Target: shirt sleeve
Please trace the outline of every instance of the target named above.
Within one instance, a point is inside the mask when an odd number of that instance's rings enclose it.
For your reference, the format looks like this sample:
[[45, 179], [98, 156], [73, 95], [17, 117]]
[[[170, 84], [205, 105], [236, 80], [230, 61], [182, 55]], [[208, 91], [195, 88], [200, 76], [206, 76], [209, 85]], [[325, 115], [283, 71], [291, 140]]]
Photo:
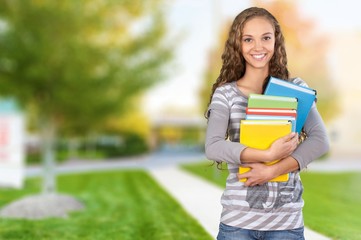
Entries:
[[229, 120], [230, 114], [230, 109], [226, 96], [221, 92], [216, 90], [214, 94], [210, 105], [207, 113], [208, 117], [208, 121], [206, 133], [205, 148], [205, 153], [207, 158], [214, 161], [221, 162], [225, 162], [233, 164], [240, 164], [240, 155], [243, 150], [246, 147], [236, 142], [232, 142], [226, 139]]
[[304, 126], [304, 130], [307, 136], [307, 137], [296, 149], [291, 156], [296, 159], [298, 163], [301, 170], [307, 167], [307, 165], [316, 159], [320, 157], [329, 151], [329, 141], [326, 128], [322, 119], [318, 111], [315, 102], [311, 109], [307, 118]]

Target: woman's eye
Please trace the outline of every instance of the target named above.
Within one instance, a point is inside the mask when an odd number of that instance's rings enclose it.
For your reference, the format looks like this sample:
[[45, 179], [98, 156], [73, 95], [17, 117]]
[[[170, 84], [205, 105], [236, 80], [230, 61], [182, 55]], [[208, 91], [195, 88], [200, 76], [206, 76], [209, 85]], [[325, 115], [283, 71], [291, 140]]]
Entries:
[[246, 38], [242, 41], [247, 42], [251, 42], [253, 40], [250, 38]]
[[265, 38], [264, 36], [264, 40], [266, 40], [266, 41], [271, 39], [271, 37], [270, 36], [266, 36]]

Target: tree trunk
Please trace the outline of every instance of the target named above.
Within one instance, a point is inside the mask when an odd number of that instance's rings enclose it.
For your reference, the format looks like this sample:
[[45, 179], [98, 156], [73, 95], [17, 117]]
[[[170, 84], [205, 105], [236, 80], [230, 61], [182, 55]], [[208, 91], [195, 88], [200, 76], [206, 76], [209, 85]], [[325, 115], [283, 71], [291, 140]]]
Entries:
[[54, 159], [55, 153], [54, 155], [55, 151], [54, 145], [55, 141], [55, 126], [49, 121], [45, 121], [41, 127], [42, 139], [42, 156], [44, 172], [43, 179], [43, 194], [54, 194], [56, 191], [56, 183], [55, 162], [55, 157]]
[[79, 158], [79, 151], [78, 153], [79, 147], [79, 140], [77, 138], [73, 137], [71, 138], [69, 138], [68, 143], [68, 159], [74, 159]]

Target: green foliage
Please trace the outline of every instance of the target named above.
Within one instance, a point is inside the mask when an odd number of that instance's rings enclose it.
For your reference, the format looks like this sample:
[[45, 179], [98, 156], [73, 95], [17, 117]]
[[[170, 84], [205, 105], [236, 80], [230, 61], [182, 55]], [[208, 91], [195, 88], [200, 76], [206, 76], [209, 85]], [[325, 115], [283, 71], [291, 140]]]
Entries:
[[164, 44], [163, 40], [166, 34], [164, 20], [157, 0], [145, 1], [138, 0], [132, 1], [75, 1], [71, 0], [53, 1], [12, 0], [0, 3], [0, 95], [6, 95], [15, 96], [24, 107], [36, 112], [32, 115], [44, 117], [48, 121], [54, 122], [57, 130], [66, 130], [66, 132], [85, 132], [100, 126], [106, 117], [126, 111], [130, 99], [161, 80], [164, 76], [164, 64], [170, 60], [171, 54], [169, 45]]
[[[304, 191], [303, 198], [305, 202], [304, 212], [305, 224], [316, 231], [324, 234], [338, 240], [357, 240], [361, 234], [360, 226], [361, 222], [360, 218], [361, 210], [360, 206], [361, 202], [361, 189], [359, 186], [361, 179], [361, 173], [321, 173], [303, 172], [301, 176], [304, 187]], [[211, 165], [210, 161], [200, 163], [184, 165], [184, 169], [202, 177], [207, 180], [223, 188], [225, 184], [228, 174], [228, 170], [217, 170], [215, 165]]]
[[[67, 160], [71, 158], [83, 159], [90, 160], [99, 160], [107, 158], [115, 158], [125, 156], [131, 156], [136, 155], [143, 154], [149, 151], [148, 145], [145, 139], [138, 135], [131, 132], [127, 133], [124, 133], [120, 135], [105, 136], [96, 138], [95, 141], [84, 140], [78, 144], [81, 145], [75, 149], [75, 156], [71, 151], [69, 145], [69, 139], [65, 139], [60, 141], [56, 144], [56, 151], [55, 161], [59, 163]], [[40, 149], [32, 149], [30, 152], [30, 149], [26, 155], [26, 164], [39, 164], [42, 162]]]
[[[119, 239], [123, 240], [148, 239], [206, 240], [212, 239], [199, 224], [184, 211], [180, 205], [158, 186], [148, 174], [142, 171], [112, 171], [110, 172], [66, 175], [60, 176], [58, 181], [60, 192], [76, 196], [86, 206], [84, 211], [72, 213], [69, 218], [61, 219], [49, 219], [34, 221], [1, 219], [0, 224], [0, 239], [25, 239], [29, 240], [56, 239], [108, 239]], [[1, 206], [22, 194], [26, 194], [30, 190], [36, 191], [33, 186], [39, 184], [38, 179], [31, 179], [26, 182], [25, 190], [0, 190]]]
[[[158, 0], [136, 0], [132, 1], [94, 0], [75, 1], [71, 0], [52, 1], [48, 0], [13, 0], [0, 2], [0, 96], [13, 96], [28, 111], [33, 111], [29, 114], [34, 122], [32, 125], [41, 135], [44, 152], [44, 164], [51, 168], [53, 161], [53, 145], [58, 135], [77, 136], [101, 131], [104, 123], [111, 117], [120, 116], [129, 108], [132, 99], [162, 79], [165, 73], [164, 67], [171, 57], [170, 46], [164, 43], [166, 31], [162, 13]], [[52, 186], [54, 176], [49, 174], [46, 181]], [[45, 188], [51, 191], [56, 187], [50, 186]]]
[[[120, 136], [121, 142], [119, 143], [110, 143], [98, 142], [95, 146], [96, 151], [102, 152], [105, 158], [110, 158], [125, 156], [128, 156], [137, 155], [145, 153], [149, 150], [149, 148], [144, 138], [143, 138], [136, 134], [132, 133], [125, 133]], [[83, 150], [85, 150], [84, 148], [85, 146], [84, 145]]]
[[202, 85], [199, 93], [202, 111], [205, 112], [210, 102], [210, 96], [212, 89], [213, 85], [216, 81], [220, 73], [222, 62], [221, 57], [224, 50], [226, 40], [227, 40], [229, 28], [230, 26], [229, 21], [219, 34], [217, 44], [209, 51], [208, 64], [205, 70], [203, 78], [203, 85]]

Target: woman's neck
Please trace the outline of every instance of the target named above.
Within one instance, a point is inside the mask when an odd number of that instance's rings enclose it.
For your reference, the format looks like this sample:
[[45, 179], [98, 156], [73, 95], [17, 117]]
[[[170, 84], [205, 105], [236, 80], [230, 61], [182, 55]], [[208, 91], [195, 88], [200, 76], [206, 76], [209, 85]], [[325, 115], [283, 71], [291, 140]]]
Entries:
[[261, 94], [263, 91], [263, 87], [264, 81], [268, 75], [268, 71], [246, 71], [244, 76], [236, 82], [239, 88], [242, 92], [248, 96], [251, 93], [256, 93]]

